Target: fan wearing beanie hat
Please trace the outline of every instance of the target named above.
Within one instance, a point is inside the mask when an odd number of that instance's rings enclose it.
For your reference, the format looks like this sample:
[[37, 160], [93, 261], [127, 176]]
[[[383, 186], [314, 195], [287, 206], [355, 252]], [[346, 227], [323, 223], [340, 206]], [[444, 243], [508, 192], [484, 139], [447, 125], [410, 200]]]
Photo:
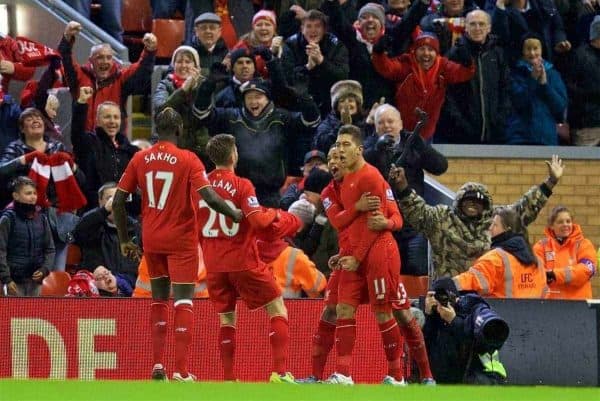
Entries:
[[304, 227], [309, 226], [313, 223], [315, 216], [316, 208], [309, 200], [305, 198], [301, 198], [293, 203], [289, 208], [288, 212], [298, 217], [303, 223]]
[[401, 113], [405, 129], [409, 131], [414, 130], [419, 118], [415, 112], [416, 107], [420, 107], [427, 113], [429, 118], [420, 132], [421, 137], [427, 141], [433, 136], [445, 97], [447, 84], [455, 84], [469, 81], [475, 75], [475, 63], [471, 61], [469, 66], [465, 66], [441, 56], [439, 41], [435, 34], [428, 32], [422, 32], [415, 39], [411, 52], [392, 58], [382, 53], [374, 53], [372, 59], [375, 70], [384, 77], [396, 82], [395, 105]]
[[358, 15], [358, 23], [360, 32], [362, 35], [363, 39], [373, 44], [383, 35], [385, 24], [385, 11], [382, 5], [374, 2], [369, 2], [360, 9]]
[[179, 88], [188, 77], [193, 76], [196, 78], [196, 85], [199, 78], [200, 59], [198, 52], [193, 47], [184, 45], [175, 49], [171, 61], [171, 65], [174, 71], [172, 75], [176, 87]]

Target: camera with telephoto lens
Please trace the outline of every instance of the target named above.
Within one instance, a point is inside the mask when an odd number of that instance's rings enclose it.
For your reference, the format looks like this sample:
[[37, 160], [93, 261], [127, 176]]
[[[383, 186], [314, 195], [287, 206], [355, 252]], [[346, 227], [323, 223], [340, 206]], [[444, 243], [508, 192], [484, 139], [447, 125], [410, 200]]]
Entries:
[[447, 307], [451, 298], [453, 298], [448, 290], [441, 288], [439, 288], [435, 290], [434, 297], [439, 304], [445, 307]]
[[466, 294], [458, 299], [457, 304], [457, 308], [464, 312], [468, 313], [466, 321], [472, 332], [475, 342], [476, 351], [479, 353], [492, 353], [501, 348], [508, 337], [510, 332], [508, 324], [485, 300], [478, 295], [472, 294]]

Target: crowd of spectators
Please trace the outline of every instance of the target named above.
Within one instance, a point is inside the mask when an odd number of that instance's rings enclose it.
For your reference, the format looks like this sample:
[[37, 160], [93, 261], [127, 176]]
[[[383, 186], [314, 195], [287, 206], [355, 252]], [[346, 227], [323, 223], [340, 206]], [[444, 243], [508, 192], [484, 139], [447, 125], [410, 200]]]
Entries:
[[[431, 240], [435, 276], [456, 275], [490, 248], [488, 229], [494, 206], [484, 185], [470, 183], [460, 188], [454, 208], [429, 210], [423, 204], [424, 172], [440, 176], [448, 167], [446, 158], [432, 147], [431, 143], [551, 145], [566, 144], [598, 146], [600, 139], [600, 8], [596, 0], [573, 12], [550, 0], [429, 0], [364, 2], [356, 0], [288, 1], [150, 1], [155, 18], [167, 18], [178, 12], [190, 23], [185, 42], [173, 51], [169, 67], [150, 97], [153, 114], [171, 106], [183, 116], [184, 127], [176, 145], [194, 152], [211, 171], [213, 167], [204, 150], [210, 137], [226, 131], [235, 137], [240, 158], [236, 173], [253, 181], [260, 205], [288, 210], [300, 218], [303, 226], [294, 237], [265, 247], [264, 257], [272, 262], [282, 286], [293, 282], [287, 294], [316, 296], [324, 289], [323, 280], [331, 274], [326, 260], [337, 253], [336, 232], [324, 213], [327, 201], [320, 193], [341, 167], [329, 161], [338, 130], [344, 123], [358, 126], [363, 134], [365, 158], [387, 179], [392, 162], [402, 159], [402, 174], [394, 173], [396, 195], [405, 221], [403, 230], [393, 233], [401, 250], [403, 274], [427, 275], [427, 239]], [[139, 281], [137, 263], [121, 256], [112, 216], [112, 194], [128, 162], [141, 147], [129, 141], [125, 128], [127, 98], [150, 85], [158, 40], [150, 32], [143, 37], [144, 50], [137, 61], [126, 67], [116, 61], [108, 44], [93, 45], [88, 60], [76, 60], [73, 50], [83, 26], [69, 21], [54, 51], [48, 49], [43, 60], [33, 63], [10, 36], [0, 35], [0, 207], [7, 209], [0, 234], [14, 230], [15, 217], [44, 216], [31, 239], [46, 245], [35, 245], [27, 267], [28, 277], [5, 275], [13, 260], [5, 250], [0, 252], [0, 278], [11, 293], [36, 294], [27, 284], [52, 270], [64, 270], [68, 244], [78, 245], [82, 252], [80, 266], [92, 272], [103, 266], [115, 277], [109, 279], [103, 270], [96, 274], [99, 287], [111, 286], [109, 293], [129, 294]], [[514, 207], [525, 226], [534, 220], [563, 171], [551, 163], [551, 180], [530, 190]], [[62, 86], [73, 96], [71, 134], [68, 142], [54, 122], [60, 104], [54, 93]], [[101, 28], [121, 41], [121, 0], [101, 1]], [[128, 206], [132, 235], [143, 245], [139, 232], [139, 197], [134, 193]], [[29, 81], [19, 100], [7, 93], [12, 80], [28, 81], [38, 67], [46, 68], [39, 81]], [[89, 17], [91, 0], [66, 2], [85, 17]], [[468, 198], [483, 200], [477, 220], [469, 217]], [[33, 186], [39, 192], [30, 209], [22, 189]], [[562, 270], [552, 269], [547, 281], [565, 285]], [[41, 223], [51, 232], [54, 261], [41, 260], [51, 254]], [[557, 126], [570, 123], [571, 136], [560, 139]], [[550, 223], [546, 245], [555, 243]], [[24, 183], [23, 176], [31, 176], [34, 184]], [[458, 258], [454, 251], [458, 245], [464, 254]], [[466, 287], [466, 278], [456, 282]]]

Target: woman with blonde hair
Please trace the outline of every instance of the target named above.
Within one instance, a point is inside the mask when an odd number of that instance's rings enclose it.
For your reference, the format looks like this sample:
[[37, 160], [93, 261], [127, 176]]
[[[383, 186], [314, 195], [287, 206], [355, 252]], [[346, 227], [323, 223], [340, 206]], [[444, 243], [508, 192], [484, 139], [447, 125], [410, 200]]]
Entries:
[[548, 225], [545, 229], [545, 237], [534, 245], [534, 251], [543, 263], [546, 270], [547, 281], [550, 287], [549, 298], [562, 299], [588, 299], [592, 297], [591, 279], [596, 272], [597, 254], [595, 248], [591, 241], [585, 238], [581, 226], [573, 222], [573, 216], [568, 208], [559, 205], [552, 210], [548, 221]]

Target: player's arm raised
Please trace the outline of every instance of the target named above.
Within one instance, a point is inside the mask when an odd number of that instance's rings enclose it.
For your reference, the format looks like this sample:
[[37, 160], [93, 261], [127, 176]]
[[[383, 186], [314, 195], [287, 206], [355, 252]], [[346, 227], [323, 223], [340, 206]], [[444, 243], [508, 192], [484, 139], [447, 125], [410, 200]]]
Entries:
[[209, 206], [212, 209], [220, 213], [233, 219], [234, 222], [239, 222], [243, 218], [243, 214], [241, 210], [232, 208], [215, 192], [213, 188], [209, 186], [202, 187], [198, 191], [199, 193]]

